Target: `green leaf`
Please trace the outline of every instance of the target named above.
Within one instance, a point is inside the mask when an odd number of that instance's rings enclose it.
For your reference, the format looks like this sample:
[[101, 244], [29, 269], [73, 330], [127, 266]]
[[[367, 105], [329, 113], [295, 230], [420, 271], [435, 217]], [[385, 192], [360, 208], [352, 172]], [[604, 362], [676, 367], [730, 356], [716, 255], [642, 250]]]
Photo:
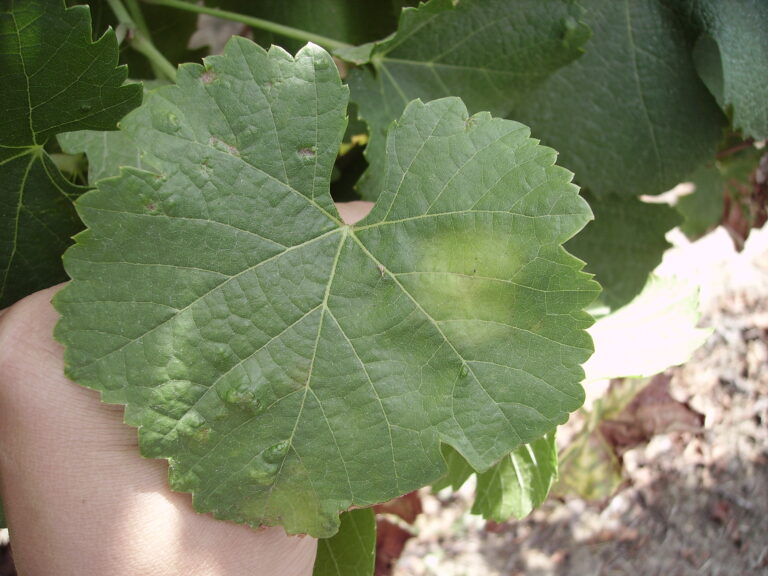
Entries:
[[671, 188], [714, 156], [726, 118], [696, 73], [685, 34], [674, 11], [658, 0], [582, 0], [593, 35], [584, 56], [551, 76], [547, 81], [528, 93], [524, 102], [509, 116], [531, 126], [533, 134], [560, 152], [559, 162], [575, 172], [577, 182], [599, 196], [610, 194], [629, 196], [660, 193]]
[[555, 440], [555, 433], [551, 432], [539, 439], [519, 447], [488, 471], [478, 475], [475, 502], [471, 511], [493, 521], [503, 522], [512, 517], [523, 518], [544, 501], [557, 477], [557, 448]]
[[765, 96], [768, 79], [768, 33], [768, 4], [763, 0], [731, 0], [727, 2], [715, 0], [702, 0], [695, 2], [677, 1], [685, 6], [699, 34], [694, 53], [697, 69], [703, 80], [722, 106], [733, 110], [733, 126], [743, 131], [744, 135], [760, 139], [768, 138], [768, 101]]
[[681, 218], [675, 210], [667, 205], [645, 203], [635, 198], [626, 198], [614, 196], [598, 198], [585, 194], [595, 214], [595, 220], [588, 225], [582, 233], [568, 242], [567, 249], [588, 263], [586, 269], [593, 274], [603, 288], [601, 300], [611, 308], [618, 308], [626, 304], [642, 291], [650, 274], [661, 261], [664, 251], [671, 246], [665, 239], [666, 233], [680, 223]]
[[725, 182], [717, 166], [711, 165], [701, 168], [691, 175], [689, 179], [694, 188], [693, 192], [679, 198], [675, 205], [675, 209], [682, 215], [684, 219], [680, 226], [681, 231], [690, 238], [699, 238], [717, 226], [723, 215]]
[[116, 68], [117, 48], [114, 33], [110, 31], [92, 43], [88, 8], [82, 6], [65, 9], [63, 2], [0, 0], [0, 97], [6, 112], [0, 120], [0, 178], [4, 183], [0, 198], [0, 307], [5, 306], [31, 292], [51, 285], [66, 278], [61, 266], [60, 257], [71, 236], [82, 227], [70, 202], [83, 191], [65, 180], [43, 148], [50, 137], [64, 131], [86, 129], [101, 130], [114, 129], [118, 118], [141, 102], [141, 89], [139, 85], [122, 86], [126, 76], [126, 68]]
[[2, 502], [2, 500], [0, 500], [0, 529], [8, 527], [7, 526], [7, 522], [5, 518]]
[[384, 501], [432, 482], [445, 474], [440, 443], [454, 446], [477, 470], [485, 470], [520, 444], [531, 441], [563, 421], [583, 401], [581, 364], [592, 353], [586, 330], [593, 320], [583, 311], [599, 290], [561, 245], [592, 217], [566, 170], [554, 166], [555, 152], [533, 141], [524, 125], [483, 114], [470, 117], [458, 98], [411, 104], [389, 134], [387, 183], [370, 215], [352, 228], [341, 223], [329, 193], [329, 178], [344, 129], [347, 94], [330, 55], [310, 44], [293, 58], [277, 47], [267, 53], [249, 40], [234, 38], [222, 56], [179, 68], [179, 86], [159, 89], [121, 123], [158, 173], [129, 169], [78, 200], [78, 211], [88, 227], [64, 258], [73, 281], [56, 299], [63, 317], [56, 334], [66, 346], [67, 375], [102, 392], [104, 401], [126, 404], [126, 422], [139, 427], [140, 448], [146, 456], [169, 458], [171, 487], [194, 493], [195, 506], [220, 518], [257, 525], [283, 524], [288, 532], [327, 537], [337, 532], [339, 511]]
[[376, 548], [376, 518], [372, 508], [348, 511], [341, 515], [341, 521], [339, 532], [331, 538], [321, 539], [318, 543], [317, 555], [312, 576], [372, 576], [374, 572], [374, 567]]
[[[503, 522], [511, 518], [523, 518], [544, 501], [557, 477], [557, 448], [555, 440], [555, 431], [551, 432], [527, 444], [521, 445], [489, 469], [482, 473], [477, 473], [476, 497], [471, 513], [481, 515], [486, 519]], [[457, 491], [476, 471], [458, 452], [447, 446], [442, 449], [447, 465], [447, 474], [439, 481], [433, 485], [433, 490], [440, 490], [449, 486]]]
[[88, 159], [88, 182], [92, 185], [99, 180], [118, 175], [121, 167], [135, 167], [151, 171], [152, 166], [142, 159], [139, 151], [128, 135], [121, 131], [79, 131], [66, 133], [58, 136], [58, 140], [64, 152], [71, 154], [85, 153]]
[[583, 10], [573, 2], [561, 0], [522, 0], [512, 4], [506, 0], [464, 0], [457, 4], [451, 0], [432, 0], [418, 7], [403, 9], [397, 33], [375, 45], [369, 55], [375, 67], [351, 71], [349, 78], [352, 100], [359, 105], [360, 113], [370, 126], [370, 139], [366, 153], [370, 167], [360, 184], [363, 197], [374, 200], [381, 188], [386, 166], [384, 144], [387, 127], [400, 115], [408, 102], [416, 97], [426, 100], [447, 96], [461, 96], [471, 112], [486, 110], [496, 115], [507, 116], [520, 97], [552, 72], [581, 55], [583, 45], [589, 37], [589, 30], [579, 22]]

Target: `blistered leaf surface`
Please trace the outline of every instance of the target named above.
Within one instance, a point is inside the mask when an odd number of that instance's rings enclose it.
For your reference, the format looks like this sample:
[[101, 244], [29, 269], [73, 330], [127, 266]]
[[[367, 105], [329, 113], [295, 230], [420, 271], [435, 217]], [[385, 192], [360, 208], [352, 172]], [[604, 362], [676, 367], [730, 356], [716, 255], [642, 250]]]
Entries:
[[43, 148], [50, 137], [61, 132], [86, 129], [105, 130], [114, 129], [119, 118], [142, 101], [139, 85], [122, 86], [126, 76], [126, 69], [117, 67], [117, 47], [113, 31], [92, 42], [88, 7], [81, 6], [65, 9], [63, 2], [1, 0], [0, 5], [0, 97], [5, 111], [0, 120], [0, 179], [3, 184], [0, 193], [0, 308], [33, 291], [47, 287], [66, 278], [59, 260], [72, 235], [82, 228], [71, 202], [81, 191], [63, 178]]
[[518, 98], [552, 72], [580, 56], [590, 31], [579, 21], [583, 10], [573, 2], [561, 0], [524, 0], [511, 4], [506, 0], [464, 0], [458, 3], [447, 0], [432, 0], [415, 8], [407, 8], [402, 13], [397, 32], [389, 38], [375, 44], [367, 55], [376, 66], [354, 70], [348, 77], [353, 99], [359, 106], [360, 114], [370, 125], [370, 139], [366, 153], [370, 167], [360, 186], [365, 198], [374, 199], [380, 190], [386, 167], [384, 144], [386, 129], [402, 112], [409, 101], [415, 98], [426, 100], [447, 96], [461, 96], [471, 112], [486, 111], [503, 116], [511, 111]]
[[346, 512], [341, 515], [341, 521], [339, 530], [333, 537], [319, 541], [313, 576], [369, 576], [373, 575], [376, 549], [376, 519], [373, 509], [369, 508]]
[[591, 354], [591, 342], [585, 331], [592, 319], [581, 310], [595, 298], [597, 286], [561, 247], [592, 216], [566, 171], [554, 166], [555, 151], [539, 146], [523, 125], [482, 114], [470, 117], [459, 99], [411, 103], [387, 138], [389, 164], [384, 190], [369, 217], [352, 227], [341, 223], [328, 191], [331, 170], [344, 129], [347, 92], [328, 53], [308, 45], [293, 58], [277, 47], [267, 53], [248, 40], [232, 39], [223, 56], [179, 68], [179, 85], [155, 91], [123, 124], [157, 173], [129, 169], [78, 200], [78, 211], [88, 227], [64, 259], [73, 282], [56, 300], [63, 317], [56, 334], [67, 346], [67, 373], [76, 381], [102, 391], [105, 401], [127, 404], [126, 421], [140, 428], [140, 447], [146, 456], [169, 458], [172, 487], [193, 493], [196, 507], [222, 518], [252, 524], [282, 524], [289, 531], [329, 537], [338, 529], [338, 511], [384, 501], [430, 483], [445, 473], [440, 443], [454, 446], [477, 470], [485, 470], [505, 454], [560, 424], [582, 401], [580, 364]]

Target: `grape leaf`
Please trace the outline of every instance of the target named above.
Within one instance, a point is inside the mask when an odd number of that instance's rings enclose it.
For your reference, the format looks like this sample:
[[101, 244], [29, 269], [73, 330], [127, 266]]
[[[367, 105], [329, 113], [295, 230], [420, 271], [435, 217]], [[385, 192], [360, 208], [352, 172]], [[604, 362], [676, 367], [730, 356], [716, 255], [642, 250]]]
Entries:
[[[458, 4], [449, 0], [432, 0], [415, 8], [403, 9], [397, 33], [369, 48], [369, 57], [375, 67], [352, 70], [348, 79], [353, 101], [359, 105], [360, 115], [370, 126], [370, 139], [366, 153], [370, 166], [359, 186], [365, 199], [374, 199], [380, 190], [386, 167], [384, 145], [386, 129], [401, 113], [408, 102], [416, 97], [427, 100], [445, 96], [460, 96], [472, 112], [486, 110], [502, 117], [510, 112], [517, 98], [553, 71], [579, 57], [590, 32], [579, 20], [583, 11], [575, 2], [560, 0], [524, 0], [511, 4], [506, 0], [464, 0]], [[340, 57], [351, 57], [341, 50]]]
[[373, 509], [367, 508], [346, 512], [341, 515], [341, 522], [339, 530], [333, 537], [320, 540], [318, 544], [317, 555], [312, 576], [368, 576], [373, 575], [376, 549], [376, 519]]
[[[471, 511], [486, 519], [501, 522], [507, 521], [512, 517], [523, 518], [544, 501], [557, 477], [557, 449], [554, 430], [538, 439], [518, 447], [485, 472], [477, 474], [476, 498]], [[448, 475], [435, 487], [439, 489], [450, 486], [455, 490], [461, 487], [475, 471], [463, 457], [451, 448], [445, 448], [444, 453], [448, 467]]]
[[530, 125], [534, 135], [560, 152], [559, 162], [576, 173], [577, 182], [597, 195], [614, 194], [629, 196], [660, 193], [673, 187], [699, 166], [713, 158], [725, 123], [724, 115], [696, 73], [685, 34], [674, 11], [658, 0], [582, 0], [588, 14], [584, 17], [594, 33], [584, 56], [550, 76], [548, 80], [531, 91], [509, 117]]
[[389, 165], [385, 188], [369, 216], [353, 227], [341, 224], [328, 190], [332, 166], [344, 131], [347, 94], [330, 55], [310, 44], [293, 57], [275, 46], [268, 53], [247, 39], [233, 38], [222, 55], [179, 68], [179, 85], [159, 89], [121, 123], [158, 173], [128, 169], [77, 200], [78, 212], [88, 227], [64, 258], [73, 282], [55, 299], [62, 316], [56, 335], [66, 346], [67, 374], [74, 380], [101, 391], [104, 401], [126, 404], [126, 422], [138, 427], [140, 447], [145, 456], [169, 458], [171, 487], [193, 493], [196, 507], [224, 519], [256, 525], [282, 524], [288, 532], [327, 537], [337, 532], [339, 511], [387, 500], [434, 481], [445, 473], [440, 442], [454, 446], [478, 470], [485, 470], [505, 454], [560, 424], [583, 400], [581, 363], [592, 353], [586, 329], [593, 321], [582, 309], [594, 299], [599, 288], [561, 246], [592, 217], [566, 170], [554, 166], [555, 151], [539, 146], [524, 126], [483, 113], [470, 117], [458, 98], [409, 105], [387, 139]]
[[588, 225], [582, 233], [568, 242], [567, 249], [588, 263], [586, 269], [594, 275], [603, 288], [601, 298], [604, 303], [614, 309], [625, 305], [641, 292], [647, 281], [649, 275], [661, 261], [663, 253], [670, 245], [665, 238], [665, 234], [681, 222], [680, 214], [666, 204], [647, 204], [635, 198], [611, 196], [596, 199], [589, 194], [585, 194], [595, 214], [595, 220]]
[[713, 0], [701, 0], [694, 2], [678, 0], [685, 7], [699, 35], [694, 52], [697, 69], [706, 85], [724, 108], [733, 108], [733, 126], [743, 131], [744, 135], [760, 139], [768, 138], [768, 101], [765, 96], [768, 83], [768, 33], [768, 4], [763, 0], [732, 0], [728, 2]]
[[555, 441], [555, 433], [551, 432], [541, 438], [519, 447], [488, 471], [478, 475], [477, 484], [477, 496], [471, 512], [481, 514], [484, 518], [502, 522], [512, 517], [523, 518], [544, 501], [557, 477], [557, 447]]
[[684, 217], [679, 229], [689, 238], [694, 239], [702, 236], [717, 226], [723, 217], [725, 181], [718, 167], [713, 165], [702, 166], [688, 178], [694, 187], [693, 192], [679, 198], [675, 205], [675, 209]]
[[64, 152], [71, 154], [85, 153], [88, 160], [88, 182], [92, 185], [99, 180], [118, 175], [121, 167], [135, 167], [151, 171], [153, 167], [142, 158], [139, 151], [128, 135], [121, 131], [86, 131], [69, 132], [58, 136], [58, 140]]
[[71, 202], [83, 191], [62, 176], [43, 148], [50, 136], [69, 130], [88, 129], [101, 130], [114, 129], [119, 118], [142, 101], [140, 85], [121, 86], [126, 77], [126, 68], [117, 67], [117, 47], [113, 31], [109, 31], [92, 43], [88, 8], [81, 6], [65, 9], [63, 2], [0, 0], [0, 100], [4, 103], [5, 113], [0, 120], [0, 177], [3, 187], [0, 197], [0, 307], [8, 305], [29, 293], [65, 279], [60, 258], [72, 235], [82, 228]]

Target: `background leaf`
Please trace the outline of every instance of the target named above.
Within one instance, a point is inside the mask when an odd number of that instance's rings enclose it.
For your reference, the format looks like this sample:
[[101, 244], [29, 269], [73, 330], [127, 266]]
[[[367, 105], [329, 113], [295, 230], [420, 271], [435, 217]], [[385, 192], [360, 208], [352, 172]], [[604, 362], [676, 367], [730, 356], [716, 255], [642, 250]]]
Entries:
[[[513, 517], [519, 519], [526, 516], [546, 499], [553, 484], [557, 478], [558, 462], [554, 430], [527, 444], [521, 445], [486, 471], [477, 474], [477, 480], [475, 501], [471, 511], [488, 520], [503, 522]], [[449, 487], [457, 490], [477, 471], [457, 452], [449, 447], [444, 447], [443, 453], [446, 459], [448, 470], [447, 475], [432, 487], [437, 490]]]
[[83, 190], [68, 182], [59, 172], [43, 148], [50, 137], [63, 131], [84, 129], [103, 130], [115, 129], [118, 119], [141, 102], [141, 86], [124, 84], [126, 68], [117, 68], [117, 47], [113, 31], [92, 42], [88, 8], [82, 6], [65, 9], [63, 2], [1, 0], [0, 5], [0, 93], [6, 112], [0, 120], [0, 178], [3, 182], [3, 190], [0, 194], [0, 307], [8, 305], [32, 291], [47, 287], [66, 278], [61, 266], [60, 257], [71, 236], [82, 227], [70, 202]]
[[105, 401], [126, 404], [126, 421], [140, 428], [140, 446], [145, 456], [170, 458], [172, 488], [193, 492], [196, 507], [225, 519], [252, 524], [281, 524], [289, 531], [328, 537], [337, 531], [339, 510], [381, 502], [432, 482], [445, 473], [440, 442], [454, 446], [477, 470], [486, 470], [504, 455], [561, 423], [583, 400], [581, 364], [592, 351], [585, 330], [593, 320], [583, 311], [599, 290], [561, 245], [592, 217], [566, 171], [554, 166], [555, 152], [533, 141], [523, 125], [482, 114], [470, 117], [459, 99], [411, 103], [389, 135], [387, 184], [371, 214], [353, 228], [340, 223], [328, 190], [331, 171], [345, 126], [346, 93], [330, 55], [310, 45], [293, 58], [277, 47], [267, 52], [245, 39], [234, 38], [223, 56], [179, 68], [179, 85], [158, 90], [122, 124], [158, 173], [129, 169], [78, 200], [78, 212], [89, 227], [65, 257], [73, 281], [55, 301], [63, 316], [56, 333], [66, 345], [67, 375], [101, 392]]
[[553, 484], [557, 477], [557, 449], [554, 430], [539, 439], [519, 447], [486, 472], [478, 475], [477, 484], [477, 496], [471, 512], [498, 522], [504, 522], [511, 517], [522, 518], [526, 516], [546, 499]]
[[717, 166], [709, 165], [701, 168], [690, 176], [690, 181], [694, 187], [693, 192], [678, 198], [674, 208], [682, 215], [684, 219], [680, 226], [681, 231], [690, 238], [697, 238], [702, 236], [718, 225], [723, 215], [725, 181]]
[[685, 8], [698, 34], [694, 54], [697, 69], [705, 83], [723, 108], [732, 109], [734, 127], [743, 131], [745, 137], [750, 136], [760, 140], [768, 137], [768, 101], [765, 96], [768, 79], [768, 36], [768, 3], [761, 0], [733, 0], [726, 2], [711, 0], [692, 2], [677, 0]]
[[671, 188], [714, 156], [726, 120], [717, 104], [696, 73], [685, 32], [676, 13], [659, 0], [582, 0], [587, 12], [585, 18], [593, 33], [584, 56], [555, 73], [542, 84], [528, 93], [523, 103], [515, 108], [510, 117], [530, 125], [534, 135], [560, 152], [560, 162], [576, 173], [576, 182], [587, 188], [598, 198], [606, 194], [629, 196], [660, 193]]
[[580, 56], [590, 31], [578, 21], [583, 11], [575, 3], [561, 0], [525, 0], [515, 3], [514, 9], [506, 0], [464, 0], [456, 5], [450, 0], [432, 0], [416, 8], [403, 10], [396, 34], [376, 44], [370, 56], [375, 67], [354, 70], [348, 75], [352, 100], [358, 104], [361, 117], [369, 123], [370, 138], [366, 153], [370, 166], [359, 186], [365, 199], [375, 199], [381, 189], [385, 166], [384, 136], [387, 128], [402, 112], [407, 103], [414, 98], [429, 100], [445, 96], [460, 96], [471, 112], [486, 111], [502, 116], [509, 114], [520, 96], [550, 73]]
[[344, 512], [341, 516], [339, 532], [331, 538], [321, 539], [318, 543], [317, 555], [312, 576], [369, 576], [373, 574], [376, 548], [376, 520], [374, 510], [369, 508]]
[[580, 234], [567, 243], [568, 250], [588, 263], [586, 269], [594, 275], [602, 287], [601, 300], [611, 308], [618, 308], [626, 304], [642, 291], [649, 275], [661, 261], [664, 251], [671, 246], [664, 237], [666, 233], [681, 222], [680, 214], [666, 204], [649, 204], [634, 198], [607, 196], [597, 200], [587, 194], [587, 198], [595, 213], [595, 219]]

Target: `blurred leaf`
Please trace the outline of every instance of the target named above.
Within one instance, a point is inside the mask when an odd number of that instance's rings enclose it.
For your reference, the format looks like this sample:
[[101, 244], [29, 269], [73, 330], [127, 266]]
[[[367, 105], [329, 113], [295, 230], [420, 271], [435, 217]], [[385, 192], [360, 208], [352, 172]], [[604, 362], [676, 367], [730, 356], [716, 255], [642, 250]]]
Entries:
[[623, 482], [622, 465], [611, 447], [599, 432], [599, 412], [593, 412], [583, 430], [573, 438], [560, 457], [558, 482], [553, 488], [553, 494], [558, 496], [577, 495], [588, 500], [601, 500], [609, 498]]
[[[691, 408], [688, 404], [674, 399], [669, 390], [671, 376], [664, 374], [658, 374], [647, 383], [617, 415], [609, 417], [604, 413], [599, 428], [601, 434], [617, 454], [622, 454], [632, 447], [646, 443], [654, 436], [677, 430], [700, 431], [704, 423], [704, 416]], [[612, 394], [610, 388], [608, 394]]]
[[694, 191], [679, 198], [674, 207], [682, 215], [684, 219], [680, 226], [681, 231], [690, 239], [695, 239], [704, 235], [718, 225], [723, 215], [725, 187], [725, 182], [719, 169], [712, 165], [700, 168], [690, 176], [689, 180], [693, 186]]
[[696, 287], [676, 278], [661, 278], [652, 276], [645, 288], [631, 303], [611, 314], [598, 320], [589, 330], [595, 345], [595, 353], [584, 365], [586, 381], [592, 381], [628, 377], [648, 377], [687, 361], [711, 334], [711, 329], [702, 329], [697, 327], [700, 317], [698, 305], [698, 291]]

